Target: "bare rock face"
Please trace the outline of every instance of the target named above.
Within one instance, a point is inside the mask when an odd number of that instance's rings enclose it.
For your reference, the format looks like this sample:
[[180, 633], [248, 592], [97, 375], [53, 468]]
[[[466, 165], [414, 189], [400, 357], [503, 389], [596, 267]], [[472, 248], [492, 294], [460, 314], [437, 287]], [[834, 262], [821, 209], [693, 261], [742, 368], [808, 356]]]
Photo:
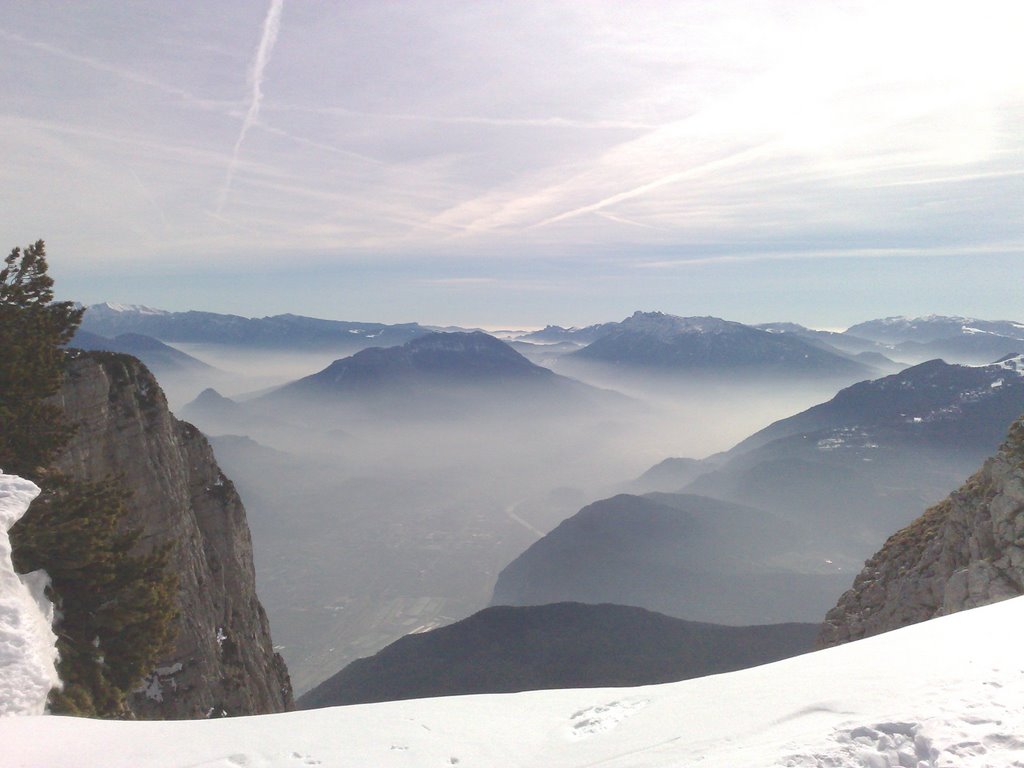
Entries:
[[866, 637], [939, 616], [1024, 594], [1024, 417], [1012, 426], [1009, 436], [996, 455], [992, 457], [961, 488], [890, 538], [880, 551], [869, 560], [850, 588], [827, 615], [817, 644], [826, 647]]
[[230, 480], [221, 473], [209, 444], [194, 426], [174, 418], [155, 379], [136, 358], [108, 353], [85, 353], [71, 360], [58, 398], [78, 430], [56, 468], [78, 478], [96, 479], [118, 474], [132, 493], [128, 526], [143, 531], [139, 546], [147, 550], [172, 541], [171, 566], [179, 576], [178, 632], [175, 647], [131, 698], [128, 705], [137, 717], [173, 719], [280, 712], [293, 708], [291, 685], [283, 660], [273, 651], [267, 618], [256, 594], [251, 540], [244, 507]]

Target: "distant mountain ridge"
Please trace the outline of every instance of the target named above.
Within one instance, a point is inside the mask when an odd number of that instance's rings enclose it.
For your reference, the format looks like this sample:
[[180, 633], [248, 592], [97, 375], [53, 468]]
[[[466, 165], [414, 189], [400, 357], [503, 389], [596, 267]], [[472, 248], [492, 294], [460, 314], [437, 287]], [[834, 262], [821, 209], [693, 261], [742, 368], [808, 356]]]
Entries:
[[1024, 323], [1006, 320], [993, 321], [955, 316], [930, 315], [924, 317], [910, 318], [903, 316], [896, 316], [867, 321], [850, 327], [844, 332], [849, 335], [890, 344], [897, 344], [908, 341], [927, 343], [962, 335], [989, 334], [1024, 341]]
[[757, 329], [778, 334], [788, 334], [805, 340], [812, 344], [830, 351], [837, 351], [849, 355], [859, 362], [878, 367], [900, 367], [900, 364], [889, 358], [893, 351], [890, 346], [880, 342], [859, 337], [846, 332], [825, 331], [813, 329], [791, 322], [774, 322], [754, 325]]
[[501, 693], [540, 689], [648, 685], [725, 672], [782, 659], [810, 650], [818, 624], [800, 624], [736, 627], [685, 621], [631, 606], [560, 603], [539, 606], [489, 607], [462, 621], [427, 632], [407, 635], [372, 656], [355, 661], [299, 699], [298, 706], [303, 709], [363, 703], [478, 693]]
[[540, 330], [520, 336], [518, 340], [527, 342], [549, 344], [564, 342], [570, 342], [580, 345], [589, 344], [619, 326], [618, 322], [607, 322], [583, 327], [564, 328], [556, 325], [549, 325]]
[[850, 327], [844, 334], [870, 339], [890, 346], [896, 356], [916, 361], [939, 357], [948, 361], [978, 364], [986, 363], [1008, 354], [1024, 354], [1024, 323], [1006, 320], [992, 321], [973, 318], [932, 315], [918, 318], [892, 317], [874, 320]]
[[82, 330], [111, 338], [126, 333], [138, 333], [173, 342], [209, 343], [271, 349], [332, 349], [340, 351], [350, 351], [370, 346], [386, 346], [400, 344], [430, 332], [428, 328], [413, 323], [393, 325], [320, 319], [288, 314], [257, 318], [198, 311], [172, 312], [142, 306], [104, 303], [88, 306], [83, 318]]
[[136, 333], [123, 333], [113, 338], [109, 338], [85, 331], [78, 331], [70, 342], [69, 347], [90, 351], [106, 351], [132, 355], [140, 360], [152, 371], [157, 374], [183, 372], [213, 372], [213, 367], [150, 336]]
[[775, 333], [715, 317], [681, 317], [658, 312], [642, 312], [638, 311], [579, 351], [568, 355], [567, 359], [623, 366], [636, 366], [666, 371], [763, 373], [780, 375], [807, 374], [868, 377], [874, 372], [871, 367], [850, 359], [847, 355], [826, 349], [791, 334]]

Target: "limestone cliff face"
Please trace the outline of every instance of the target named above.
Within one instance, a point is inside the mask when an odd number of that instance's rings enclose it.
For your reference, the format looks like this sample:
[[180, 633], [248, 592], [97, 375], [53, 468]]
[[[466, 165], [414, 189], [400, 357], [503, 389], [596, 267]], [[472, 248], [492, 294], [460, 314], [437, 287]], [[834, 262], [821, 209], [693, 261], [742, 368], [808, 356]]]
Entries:
[[244, 508], [232, 483], [221, 473], [208, 443], [194, 426], [178, 420], [169, 412], [164, 396], [152, 375], [135, 358], [107, 353], [82, 353], [70, 362], [59, 398], [77, 432], [56, 467], [76, 477], [96, 479], [119, 474], [131, 493], [129, 526], [143, 531], [139, 547], [150, 548], [172, 541], [171, 565], [179, 576], [178, 632], [175, 646], [138, 692], [130, 696], [129, 707], [140, 718], [188, 718], [280, 712], [293, 707], [291, 687], [282, 658], [273, 651], [267, 618], [256, 594], [251, 539]]
[[908, 526], [892, 536], [878, 553], [868, 561], [851, 588], [827, 615], [818, 643], [824, 647], [866, 637], [939, 616], [1024, 594], [1024, 417], [1013, 425], [1007, 440], [992, 458], [958, 490]]

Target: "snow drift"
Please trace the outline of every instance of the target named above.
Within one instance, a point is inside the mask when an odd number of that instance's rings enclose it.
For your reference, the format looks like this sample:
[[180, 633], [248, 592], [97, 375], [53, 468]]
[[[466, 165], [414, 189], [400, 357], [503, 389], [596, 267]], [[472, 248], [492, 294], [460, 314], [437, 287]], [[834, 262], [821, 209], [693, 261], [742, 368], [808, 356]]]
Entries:
[[190, 722], [106, 722], [54, 717], [0, 719], [5, 768], [129, 768], [197, 767], [210, 768], [260, 768], [434, 766], [661, 768], [686, 766], [876, 768], [1001, 768], [1024, 764], [1024, 657], [1018, 646], [1024, 626], [1024, 598], [1015, 598], [831, 649], [743, 671], [677, 683], [636, 688], [562, 690], [393, 702], [225, 720]]
[[0, 474], [0, 715], [39, 715], [44, 713], [48, 692], [59, 683], [55, 665], [57, 659], [56, 638], [52, 630], [53, 607], [43, 593], [48, 578], [41, 570], [21, 577], [13, 569], [8, 532], [27, 510], [31, 502], [39, 493], [39, 488], [32, 483], [17, 476]]

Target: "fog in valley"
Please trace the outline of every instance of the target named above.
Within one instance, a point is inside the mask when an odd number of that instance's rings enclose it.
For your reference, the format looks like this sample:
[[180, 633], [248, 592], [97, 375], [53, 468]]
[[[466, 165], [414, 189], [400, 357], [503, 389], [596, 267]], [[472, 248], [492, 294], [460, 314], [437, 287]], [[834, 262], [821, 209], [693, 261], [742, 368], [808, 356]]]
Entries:
[[[678, 377], [626, 376], [612, 370], [573, 368], [580, 383], [445, 387], [382, 393], [369, 390], [339, 396], [326, 392], [286, 397], [268, 390], [322, 370], [337, 356], [329, 353], [286, 354], [208, 344], [174, 344], [217, 370], [175, 377], [166, 387], [174, 413], [200, 427], [211, 439], [220, 465], [244, 498], [253, 534], [259, 593], [299, 694], [359, 657], [370, 655], [402, 635], [461, 619], [488, 605], [498, 573], [535, 541], [590, 502], [630, 489], [637, 476], [667, 457], [704, 457], [728, 448], [764, 426], [831, 397], [844, 382], [761, 380], [755, 383]], [[546, 360], [556, 371], [569, 368], [550, 354]], [[208, 394], [191, 403], [208, 386], [232, 402]]]
[[176, 370], [162, 373], [160, 380], [170, 406], [176, 413], [205, 389], [211, 387], [223, 394], [241, 399], [248, 398], [324, 368], [340, 355], [327, 351], [301, 351], [293, 352], [277, 349], [255, 350], [220, 344], [173, 342], [171, 346], [209, 365], [212, 369], [201, 373]]

